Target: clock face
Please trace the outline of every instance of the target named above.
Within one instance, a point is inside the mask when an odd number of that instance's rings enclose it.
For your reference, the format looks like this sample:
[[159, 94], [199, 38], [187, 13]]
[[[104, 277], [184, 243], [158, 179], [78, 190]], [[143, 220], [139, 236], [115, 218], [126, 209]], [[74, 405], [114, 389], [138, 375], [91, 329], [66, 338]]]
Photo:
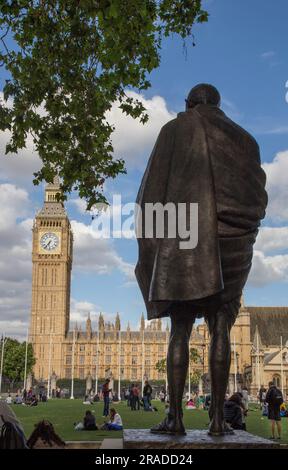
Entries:
[[40, 242], [40, 244], [42, 248], [49, 251], [53, 250], [57, 247], [59, 243], [59, 239], [57, 235], [55, 233], [49, 232], [50, 233], [46, 233], [41, 237]]

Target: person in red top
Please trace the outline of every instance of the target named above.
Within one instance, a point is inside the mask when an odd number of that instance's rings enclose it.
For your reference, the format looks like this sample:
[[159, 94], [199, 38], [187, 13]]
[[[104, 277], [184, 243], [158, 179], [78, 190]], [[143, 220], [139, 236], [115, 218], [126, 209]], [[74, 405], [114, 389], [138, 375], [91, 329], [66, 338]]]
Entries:
[[109, 387], [110, 379], [106, 379], [106, 380], [102, 387], [102, 392], [104, 401], [104, 405], [103, 416], [106, 417], [109, 415], [109, 395], [111, 391], [111, 390]]
[[136, 410], [136, 406], [138, 411], [140, 409], [140, 405], [139, 394], [140, 393], [139, 389], [135, 384], [132, 389], [132, 403], [131, 410]]

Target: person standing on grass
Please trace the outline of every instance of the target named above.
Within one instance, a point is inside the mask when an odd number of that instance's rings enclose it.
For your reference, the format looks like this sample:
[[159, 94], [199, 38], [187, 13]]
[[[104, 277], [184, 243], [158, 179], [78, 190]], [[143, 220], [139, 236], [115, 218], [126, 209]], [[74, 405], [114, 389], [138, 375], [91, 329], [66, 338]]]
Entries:
[[269, 389], [266, 396], [266, 401], [268, 404], [268, 418], [271, 422], [271, 430], [272, 434], [271, 439], [275, 439], [275, 423], [276, 423], [278, 434], [278, 439], [281, 439], [281, 423], [280, 408], [283, 402], [283, 396], [281, 390], [279, 390], [273, 382], [269, 382]]
[[109, 401], [110, 403], [109, 395], [111, 391], [111, 390], [109, 387], [110, 379], [106, 379], [105, 382], [102, 387], [102, 391], [104, 403], [103, 416], [103, 417], [107, 417], [109, 414]]
[[258, 396], [260, 404], [260, 408], [261, 410], [265, 402], [266, 394], [266, 390], [262, 384], [258, 393]]
[[144, 409], [145, 411], [149, 410], [149, 408], [151, 404], [152, 388], [148, 381], [146, 379], [145, 384], [143, 390], [143, 399]]
[[242, 402], [246, 411], [248, 411], [249, 405], [249, 399], [248, 390], [246, 386], [245, 385], [242, 389]]
[[136, 384], [133, 391], [135, 403], [135, 410], [137, 409], [139, 412], [140, 408], [140, 400], [139, 398], [140, 392], [139, 388]]

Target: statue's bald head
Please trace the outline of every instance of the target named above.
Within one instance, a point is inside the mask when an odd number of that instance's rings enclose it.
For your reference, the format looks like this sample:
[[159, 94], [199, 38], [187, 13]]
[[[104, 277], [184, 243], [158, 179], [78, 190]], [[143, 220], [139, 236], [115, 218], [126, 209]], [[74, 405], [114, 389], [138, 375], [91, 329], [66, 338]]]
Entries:
[[186, 100], [186, 109], [194, 107], [199, 104], [206, 104], [215, 106], [220, 107], [221, 97], [217, 89], [213, 86], [209, 84], [202, 83], [197, 85], [191, 89]]

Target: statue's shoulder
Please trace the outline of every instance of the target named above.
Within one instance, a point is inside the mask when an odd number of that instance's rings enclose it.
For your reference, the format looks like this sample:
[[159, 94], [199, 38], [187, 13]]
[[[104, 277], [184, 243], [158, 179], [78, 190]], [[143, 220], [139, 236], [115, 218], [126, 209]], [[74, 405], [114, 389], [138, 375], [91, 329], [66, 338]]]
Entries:
[[175, 117], [175, 118], [171, 120], [164, 124], [161, 130], [167, 131], [168, 130], [172, 130], [177, 124], [177, 117]]
[[249, 132], [234, 121], [225, 114], [225, 112], [217, 107], [211, 106], [199, 105], [197, 107], [197, 111], [206, 122], [206, 126], [215, 126], [223, 129], [224, 132], [227, 131], [239, 142], [241, 141], [256, 151], [260, 150], [258, 144], [255, 138]]

